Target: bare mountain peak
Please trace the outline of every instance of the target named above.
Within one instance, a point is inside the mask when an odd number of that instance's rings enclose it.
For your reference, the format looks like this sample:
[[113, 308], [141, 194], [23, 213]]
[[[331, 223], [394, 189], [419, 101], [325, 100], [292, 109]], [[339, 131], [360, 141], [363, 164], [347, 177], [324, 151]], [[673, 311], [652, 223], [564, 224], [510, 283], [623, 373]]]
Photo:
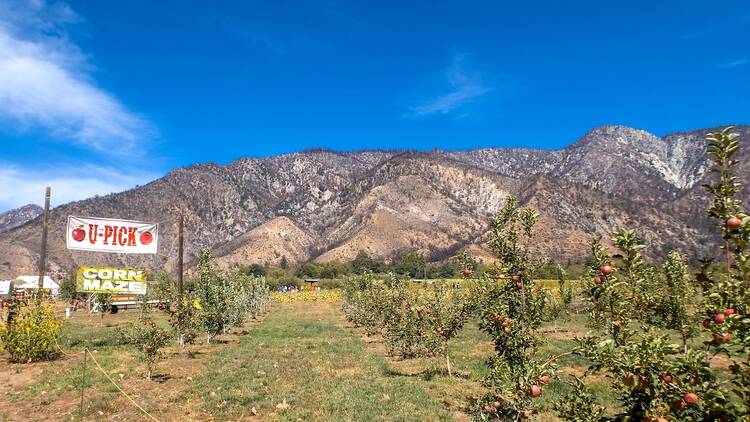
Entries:
[[1, 213], [0, 214], [0, 233], [8, 231], [16, 227], [18, 227], [31, 221], [43, 213], [43, 209], [39, 206], [35, 204], [27, 204], [27, 205]]

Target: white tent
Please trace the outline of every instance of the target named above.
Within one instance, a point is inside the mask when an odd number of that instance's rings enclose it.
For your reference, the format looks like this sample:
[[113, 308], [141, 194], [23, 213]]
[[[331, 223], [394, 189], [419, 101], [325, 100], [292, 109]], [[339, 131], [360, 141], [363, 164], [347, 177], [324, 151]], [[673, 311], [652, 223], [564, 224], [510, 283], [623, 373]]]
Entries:
[[[38, 288], [38, 284], [39, 276], [18, 276], [14, 285], [15, 290], [19, 290], [34, 289]], [[45, 275], [43, 282], [43, 288], [52, 290], [51, 291], [52, 296], [57, 296], [60, 286], [50, 277]]]

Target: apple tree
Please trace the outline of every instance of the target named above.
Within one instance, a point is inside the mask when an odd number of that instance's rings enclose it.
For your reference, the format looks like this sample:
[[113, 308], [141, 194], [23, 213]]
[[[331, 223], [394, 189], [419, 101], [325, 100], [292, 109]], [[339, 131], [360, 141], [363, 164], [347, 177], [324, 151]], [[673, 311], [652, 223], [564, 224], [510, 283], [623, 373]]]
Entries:
[[534, 210], [519, 207], [515, 198], [509, 198], [506, 205], [490, 222], [490, 246], [498, 260], [494, 274], [485, 274], [484, 279], [474, 287], [480, 328], [493, 338], [495, 353], [488, 361], [489, 371], [483, 382], [487, 390], [486, 394], [478, 400], [475, 416], [481, 420], [517, 420], [530, 417], [540, 408], [538, 397], [542, 396], [545, 386], [555, 373], [553, 366], [555, 358], [541, 357], [538, 351], [542, 339], [538, 331], [548, 313], [547, 309], [552, 303], [551, 297], [545, 289], [534, 283], [534, 272], [547, 261], [538, 257], [529, 249], [533, 236], [533, 229], [538, 217]]

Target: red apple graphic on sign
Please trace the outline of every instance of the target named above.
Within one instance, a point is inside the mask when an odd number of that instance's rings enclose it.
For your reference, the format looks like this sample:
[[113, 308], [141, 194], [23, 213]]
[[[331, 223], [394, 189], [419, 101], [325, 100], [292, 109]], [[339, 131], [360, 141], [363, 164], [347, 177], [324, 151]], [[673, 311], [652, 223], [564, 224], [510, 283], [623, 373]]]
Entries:
[[153, 238], [152, 232], [146, 231], [140, 234], [140, 243], [144, 245], [148, 245], [152, 242]]
[[83, 226], [79, 226], [79, 227], [73, 230], [71, 234], [73, 239], [78, 242], [84, 241], [85, 237], [85, 232], [82, 227]]

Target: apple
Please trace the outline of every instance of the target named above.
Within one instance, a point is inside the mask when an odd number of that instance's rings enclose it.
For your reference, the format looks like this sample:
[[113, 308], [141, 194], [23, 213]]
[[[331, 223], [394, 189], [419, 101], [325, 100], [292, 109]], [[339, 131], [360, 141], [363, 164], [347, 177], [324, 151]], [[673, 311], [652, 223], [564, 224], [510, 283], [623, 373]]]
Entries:
[[603, 284], [603, 280], [600, 276], [596, 276], [593, 281], [595, 285], [601, 285]]
[[689, 392], [684, 395], [683, 400], [686, 404], [690, 405], [694, 405], [698, 403], [699, 401], [699, 397], [696, 393]]
[[533, 385], [530, 390], [530, 393], [531, 397], [535, 398], [540, 396], [542, 393], [542, 389], [541, 387], [537, 385]]
[[510, 327], [505, 327], [504, 330], [505, 334], [511, 334], [512, 331]]
[[483, 409], [485, 413], [489, 413], [493, 412], [493, 407], [490, 405], [488, 404], [484, 406]]
[[532, 410], [524, 410], [522, 414], [522, 418], [527, 419], [529, 418], [533, 415], [534, 411]]
[[602, 274], [607, 275], [611, 274], [614, 270], [610, 265], [605, 265], [601, 267], [600, 270]]
[[499, 401], [494, 401], [493, 403], [493, 407], [496, 409], [500, 409], [502, 407], [502, 403]]
[[141, 233], [140, 238], [140, 243], [143, 245], [149, 245], [153, 240], [153, 236], [151, 232], [145, 231]]
[[513, 275], [512, 278], [513, 281], [517, 282], [521, 280], [521, 276], [517, 274], [515, 275]]
[[702, 322], [704, 328], [708, 328], [710, 327], [711, 319], [706, 318], [706, 319], [703, 320], [703, 324]]
[[463, 276], [466, 277], [470, 277], [472, 274], [473, 273], [471, 269], [467, 268], [466, 267], [463, 271]]
[[502, 322], [502, 326], [506, 327], [510, 325], [512, 321], [510, 318], [504, 318]]
[[733, 336], [731, 333], [727, 332], [720, 335], [714, 335], [714, 338], [715, 342], [720, 343], [726, 343], [732, 340]]
[[736, 312], [737, 311], [733, 308], [727, 308], [724, 313], [725, 313], [726, 316], [731, 316], [735, 314]]
[[662, 376], [662, 380], [666, 383], [671, 383], [673, 379], [672, 375], [668, 373], [667, 373]]
[[520, 283], [516, 283], [515, 287], [517, 288], [515, 289], [522, 290], [523, 288], [523, 284], [519, 282]]
[[549, 383], [551, 379], [551, 376], [546, 374], [544, 375], [542, 375], [539, 379], [540, 383], [545, 384], [545, 385]]
[[433, 352], [429, 351], [426, 353], [427, 357], [433, 357]]
[[716, 314], [715, 314], [713, 318], [713, 321], [717, 324], [722, 324], [725, 320], [725, 314], [720, 312]]
[[740, 219], [736, 217], [731, 217], [725, 221], [725, 227], [729, 230], [737, 230], [740, 226], [742, 223]]
[[75, 241], [80, 242], [84, 240], [85, 238], [85, 232], [82, 227], [83, 226], [79, 226], [79, 227], [73, 230], [72, 233], [72, 237]]

